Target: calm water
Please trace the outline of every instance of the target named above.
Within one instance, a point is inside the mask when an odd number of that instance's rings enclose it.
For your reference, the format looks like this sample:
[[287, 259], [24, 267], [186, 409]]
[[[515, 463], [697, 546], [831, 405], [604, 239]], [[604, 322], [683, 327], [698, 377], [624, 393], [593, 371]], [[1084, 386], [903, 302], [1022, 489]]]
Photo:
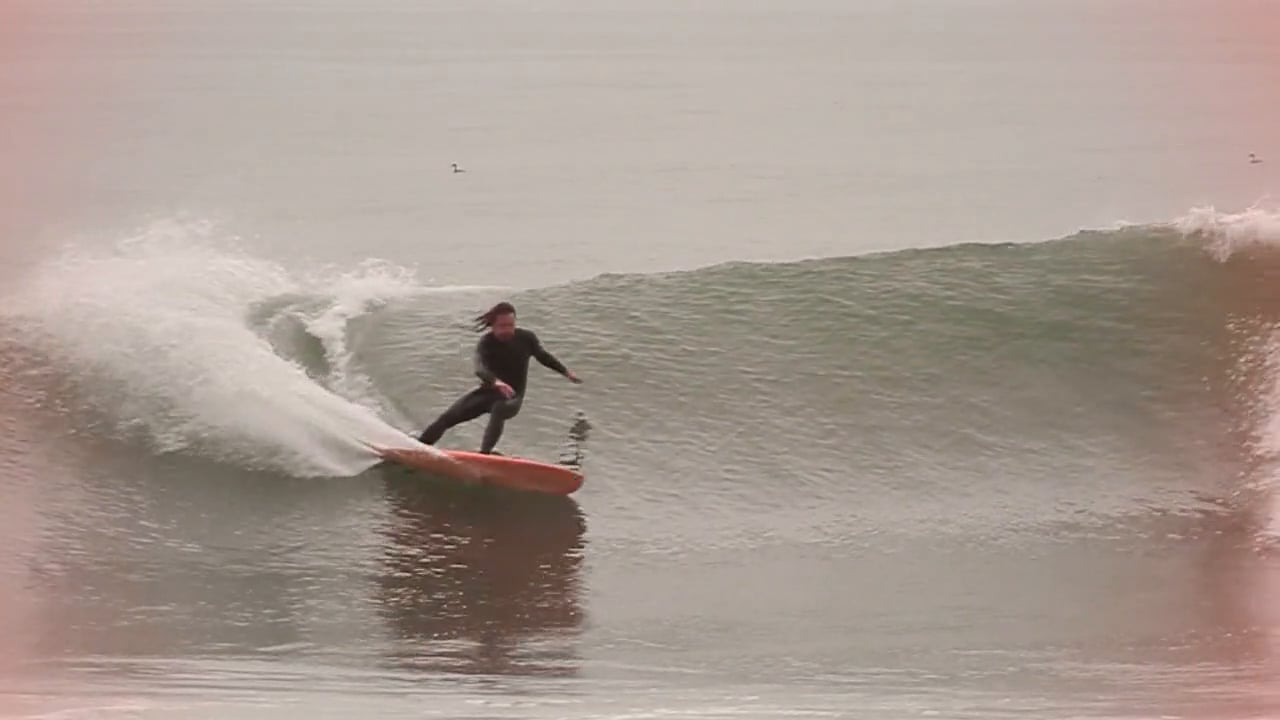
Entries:
[[[0, 714], [6, 717], [891, 718], [1247, 718], [1280, 714], [1280, 566], [1273, 482], [1280, 452], [1280, 213], [1269, 199], [1280, 179], [1280, 47], [1270, 39], [1280, 11], [1272, 2], [1050, 2], [554, 3], [122, 2], [62, 1], [0, 10], [0, 148], [10, 169], [0, 180]], [[529, 401], [502, 441], [505, 452], [554, 459], [578, 410], [591, 420], [584, 489], [568, 499], [467, 491], [373, 462], [359, 441], [404, 442], [469, 385], [467, 318], [497, 298], [511, 298], [551, 350], [588, 381], [576, 387], [535, 366]], [[475, 446], [479, 423], [451, 431], [443, 446]]]

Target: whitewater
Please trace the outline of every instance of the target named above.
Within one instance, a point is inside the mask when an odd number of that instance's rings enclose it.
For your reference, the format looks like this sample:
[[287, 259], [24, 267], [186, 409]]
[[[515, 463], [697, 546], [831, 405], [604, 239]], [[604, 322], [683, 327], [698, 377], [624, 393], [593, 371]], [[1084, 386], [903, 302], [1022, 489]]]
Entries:
[[[351, 363], [345, 340], [348, 322], [398, 299], [450, 290], [417, 286], [409, 272], [374, 261], [352, 270], [291, 274], [279, 265], [251, 257], [234, 249], [234, 238], [212, 236], [207, 225], [159, 222], [102, 250], [69, 247], [43, 265], [6, 299], [3, 316], [12, 342], [23, 343], [49, 365], [28, 372], [47, 372], [81, 392], [74, 413], [115, 435], [144, 442], [157, 453], [190, 452], [253, 469], [269, 468], [289, 474], [340, 476], [357, 474], [380, 460], [366, 444], [403, 448], [428, 448], [378, 416], [380, 409]], [[250, 311], [258, 304], [298, 296], [320, 298], [304, 320], [333, 365], [332, 375], [320, 383], [298, 364], [278, 354], [268, 340], [249, 325]]]

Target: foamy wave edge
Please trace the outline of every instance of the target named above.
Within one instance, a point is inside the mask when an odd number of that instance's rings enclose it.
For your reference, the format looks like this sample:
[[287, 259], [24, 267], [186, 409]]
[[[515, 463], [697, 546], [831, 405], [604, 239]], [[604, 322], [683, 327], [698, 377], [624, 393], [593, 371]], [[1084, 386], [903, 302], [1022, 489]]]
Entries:
[[1269, 201], [1256, 204], [1240, 212], [1224, 212], [1212, 206], [1201, 206], [1193, 208], [1186, 214], [1166, 225], [1186, 238], [1199, 237], [1206, 241], [1205, 249], [1216, 260], [1224, 262], [1238, 253], [1261, 248], [1280, 248], [1280, 208], [1273, 206]]

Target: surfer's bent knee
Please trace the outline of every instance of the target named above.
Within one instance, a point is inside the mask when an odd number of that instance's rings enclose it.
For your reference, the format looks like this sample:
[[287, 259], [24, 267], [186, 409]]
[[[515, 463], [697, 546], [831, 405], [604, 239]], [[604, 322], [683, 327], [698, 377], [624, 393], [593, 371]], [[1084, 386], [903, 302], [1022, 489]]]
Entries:
[[520, 411], [522, 404], [522, 398], [515, 396], [511, 398], [500, 400], [496, 402], [491, 412], [499, 414], [505, 419], [509, 419], [516, 416]]

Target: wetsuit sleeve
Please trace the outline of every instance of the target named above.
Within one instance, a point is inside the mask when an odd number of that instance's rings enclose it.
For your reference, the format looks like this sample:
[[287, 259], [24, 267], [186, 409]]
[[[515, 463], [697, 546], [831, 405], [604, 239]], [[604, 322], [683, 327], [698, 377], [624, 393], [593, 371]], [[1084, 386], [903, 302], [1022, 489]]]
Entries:
[[492, 385], [497, 377], [488, 366], [485, 359], [485, 343], [483, 338], [477, 344], [473, 356], [474, 373], [485, 385]]
[[536, 335], [531, 332], [529, 334], [532, 356], [541, 364], [563, 375], [567, 375], [568, 369], [560, 361], [544, 348]]

